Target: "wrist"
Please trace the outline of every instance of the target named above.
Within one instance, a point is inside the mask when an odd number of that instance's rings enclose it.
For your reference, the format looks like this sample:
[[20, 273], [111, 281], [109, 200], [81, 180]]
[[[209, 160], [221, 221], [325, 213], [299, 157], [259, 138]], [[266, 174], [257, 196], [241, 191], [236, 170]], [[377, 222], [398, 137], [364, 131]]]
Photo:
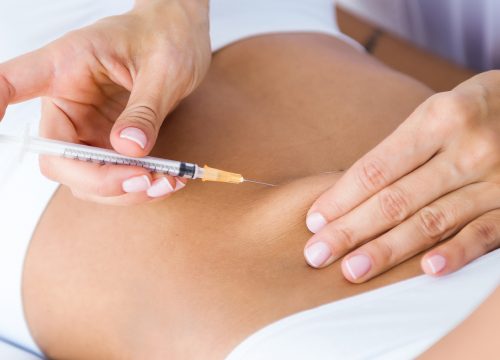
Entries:
[[138, 9], [146, 7], [164, 8], [168, 7], [171, 3], [176, 1], [181, 4], [186, 5], [190, 7], [198, 8], [200, 10], [204, 10], [208, 11], [209, 4], [209, 0], [135, 0], [134, 9]]
[[171, 15], [173, 7], [182, 8], [196, 24], [199, 22], [204, 23], [208, 21], [209, 13], [209, 0], [135, 0], [135, 5], [132, 11], [132, 13], [140, 14], [148, 16], [161, 16], [162, 14]]

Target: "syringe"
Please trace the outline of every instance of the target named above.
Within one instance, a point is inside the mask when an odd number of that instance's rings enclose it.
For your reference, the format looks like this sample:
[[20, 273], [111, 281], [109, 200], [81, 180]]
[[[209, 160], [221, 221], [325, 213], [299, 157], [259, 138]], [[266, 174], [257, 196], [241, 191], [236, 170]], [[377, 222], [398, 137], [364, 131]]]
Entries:
[[18, 143], [22, 148], [22, 153], [27, 151], [42, 154], [62, 157], [70, 159], [106, 164], [137, 166], [142, 167], [152, 172], [166, 174], [172, 176], [209, 181], [229, 183], [242, 183], [246, 181], [271, 186], [275, 186], [273, 185], [252, 180], [244, 179], [242, 175], [209, 167], [205, 165], [203, 168], [193, 163], [183, 162], [147, 156], [140, 158], [128, 157], [111, 150], [84, 145], [53, 140], [39, 137], [23, 136], [16, 136], [0, 134], [0, 143]]

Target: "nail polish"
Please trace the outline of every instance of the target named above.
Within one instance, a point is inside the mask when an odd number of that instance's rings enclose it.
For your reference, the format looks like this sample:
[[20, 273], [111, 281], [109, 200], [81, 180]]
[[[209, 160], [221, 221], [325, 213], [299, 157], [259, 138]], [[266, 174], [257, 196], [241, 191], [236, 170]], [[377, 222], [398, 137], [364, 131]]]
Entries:
[[123, 191], [127, 193], [133, 193], [145, 191], [151, 186], [151, 182], [148, 176], [144, 175], [139, 176], [135, 177], [123, 181], [122, 186]]
[[313, 212], [307, 216], [306, 221], [307, 228], [313, 233], [316, 233], [324, 227], [327, 223], [326, 219], [319, 213], [317, 212]]
[[144, 150], [147, 144], [147, 138], [144, 132], [141, 130], [137, 128], [133, 127], [129, 127], [124, 129], [120, 132], [120, 138], [129, 140], [135, 143], [141, 147]]
[[180, 190], [186, 186], [186, 184], [182, 182], [178, 179], [176, 179], [176, 186], [175, 191], [176, 191]]
[[330, 247], [325, 243], [320, 241], [314, 243], [306, 248], [305, 247], [304, 254], [305, 258], [308, 264], [313, 267], [317, 268], [322, 266], [331, 258], [332, 254]]
[[155, 198], [164, 196], [174, 191], [174, 189], [167, 178], [163, 177], [153, 182], [152, 186], [147, 190], [147, 195], [150, 197]]
[[446, 260], [443, 256], [439, 255], [436, 254], [426, 259], [425, 262], [429, 271], [433, 274], [436, 274], [443, 270], [446, 265]]
[[362, 254], [358, 254], [351, 257], [345, 261], [345, 267], [351, 277], [355, 280], [365, 275], [371, 268], [371, 259], [367, 256]]

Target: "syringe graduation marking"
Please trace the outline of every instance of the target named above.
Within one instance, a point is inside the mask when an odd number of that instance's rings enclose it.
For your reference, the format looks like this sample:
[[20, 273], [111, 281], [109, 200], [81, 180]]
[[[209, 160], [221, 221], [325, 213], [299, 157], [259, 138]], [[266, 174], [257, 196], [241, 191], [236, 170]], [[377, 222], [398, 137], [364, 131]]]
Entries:
[[206, 166], [201, 168], [196, 164], [152, 157], [136, 158], [127, 157], [107, 149], [102, 149], [80, 144], [77, 144], [43, 138], [29, 137], [27, 131], [24, 136], [16, 136], [0, 134], [0, 143], [11, 143], [20, 144], [22, 151], [27, 151], [52, 156], [60, 156], [70, 159], [93, 162], [103, 164], [131, 165], [146, 168], [148, 171], [162, 173], [173, 176], [180, 176], [185, 178], [198, 179], [205, 181], [213, 181], [239, 184], [243, 182], [243, 177], [239, 174], [224, 171]]
[[71, 159], [88, 161], [103, 164], [128, 165], [142, 167], [150, 171], [167, 174], [175, 176], [180, 172], [178, 167], [166, 164], [159, 164], [145, 160], [122, 158], [118, 156], [106, 155], [84, 151], [80, 151], [72, 149], [65, 149], [64, 152], [63, 157]]

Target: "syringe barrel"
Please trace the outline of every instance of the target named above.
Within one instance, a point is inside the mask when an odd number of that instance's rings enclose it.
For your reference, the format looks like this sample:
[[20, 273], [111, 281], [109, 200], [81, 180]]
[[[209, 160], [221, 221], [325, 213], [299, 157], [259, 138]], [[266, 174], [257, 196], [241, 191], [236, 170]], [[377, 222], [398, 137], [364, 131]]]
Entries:
[[84, 151], [77, 149], [69, 148], [64, 151], [62, 156], [66, 158], [99, 163], [106, 164], [135, 166], [142, 167], [152, 172], [167, 174], [168, 175], [196, 179], [197, 165], [189, 163], [170, 160], [151, 157], [135, 158], [126, 157], [111, 151], [103, 151], [93, 152], [88, 150]]
[[152, 157], [133, 158], [122, 155], [114, 151], [85, 145], [68, 143], [54, 140], [31, 137], [26, 140], [24, 144], [25, 150], [43, 154], [60, 156], [65, 158], [104, 164], [137, 166], [142, 167], [152, 172], [167, 174], [168, 175], [194, 179], [198, 177], [199, 167], [195, 164], [171, 160]]

